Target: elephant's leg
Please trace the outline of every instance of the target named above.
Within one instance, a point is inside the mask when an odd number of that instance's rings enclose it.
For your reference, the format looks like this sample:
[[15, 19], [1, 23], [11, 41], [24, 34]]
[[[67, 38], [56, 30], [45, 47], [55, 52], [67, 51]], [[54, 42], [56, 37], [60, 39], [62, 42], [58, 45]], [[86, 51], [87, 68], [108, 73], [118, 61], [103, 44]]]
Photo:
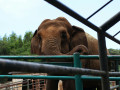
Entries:
[[58, 90], [58, 81], [60, 80], [47, 80], [46, 89], [47, 90]]
[[63, 90], [76, 90], [75, 87], [75, 80], [63, 80]]

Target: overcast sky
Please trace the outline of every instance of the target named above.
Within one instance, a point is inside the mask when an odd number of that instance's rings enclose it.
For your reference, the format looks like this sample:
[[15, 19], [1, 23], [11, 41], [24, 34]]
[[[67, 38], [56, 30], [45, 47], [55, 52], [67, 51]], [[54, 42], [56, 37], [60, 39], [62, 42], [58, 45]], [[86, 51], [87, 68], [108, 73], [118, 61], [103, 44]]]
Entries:
[[[74, 25], [78, 26], [82, 28], [88, 33], [97, 38], [97, 36], [96, 32], [84, 25], [68, 15], [64, 13], [58, 9], [44, 1], [45, 0], [0, 0], [0, 37], [2, 37], [6, 34], [8, 36], [13, 32], [14, 32], [18, 35], [24, 36], [24, 35], [26, 31], [30, 31], [34, 32], [36, 28], [37, 29], [41, 22], [45, 19], [54, 19], [61, 16], [67, 18], [69, 22], [73, 25]], [[58, 0], [60, 1], [81, 15], [85, 18], [86, 18], [90, 15], [107, 2], [110, 0]], [[120, 0], [113, 0], [110, 4], [94, 16], [88, 21], [90, 21], [95, 24], [95, 25], [100, 26], [106, 21], [120, 11]], [[107, 31], [109, 34], [113, 35], [119, 31], [120, 31], [120, 22], [118, 22], [118, 23]], [[107, 47], [110, 48], [120, 49], [120, 46], [110, 40], [106, 39], [107, 43]], [[117, 35], [116, 38], [120, 40], [120, 35]]]

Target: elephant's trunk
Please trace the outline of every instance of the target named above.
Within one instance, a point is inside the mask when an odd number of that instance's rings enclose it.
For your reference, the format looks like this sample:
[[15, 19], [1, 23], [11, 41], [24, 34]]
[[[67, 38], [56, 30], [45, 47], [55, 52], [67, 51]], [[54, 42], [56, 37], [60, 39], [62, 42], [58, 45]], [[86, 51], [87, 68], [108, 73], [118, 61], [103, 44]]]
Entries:
[[[85, 48], [87, 47], [83, 45], [79, 45], [74, 48], [69, 52], [65, 54], [64, 54], [59, 51], [54, 51], [54, 55], [73, 55], [73, 53], [78, 52], [81, 54], [79, 55], [88, 55], [88, 53], [89, 53], [87, 48]], [[71, 62], [73, 60], [71, 59], [59, 59], [61, 60], [57, 60], [58, 62], [60, 61], [61, 62]], [[55, 60], [53, 59], [49, 60], [52, 61], [57, 61]]]
[[[44, 55], [72, 55], [73, 53], [78, 52], [82, 55], [84, 54], [88, 54], [88, 50], [87, 47], [83, 45], [79, 45], [73, 48], [71, 51], [68, 52], [68, 53], [65, 53], [65, 54], [61, 53], [61, 49], [59, 44], [54, 44], [54, 43], [49, 41], [49, 42], [46, 43], [49, 43], [49, 44], [47, 44], [43, 46], [42, 52]], [[50, 44], [50, 43], [52, 43]], [[56, 43], [57, 43], [57, 42]], [[44, 47], [45, 46], [45, 47]]]
[[89, 53], [87, 47], [83, 45], [79, 45], [75, 47], [74, 47], [71, 51], [65, 54], [61, 53], [62, 52], [57, 52], [56, 55], [72, 55], [76, 52], [78, 52], [82, 55], [87, 55]]
[[82, 45], [77, 45], [79, 46], [74, 47], [71, 51], [67, 53], [67, 55], [71, 55], [76, 52], [78, 52], [82, 55], [87, 55], [89, 52], [86, 46]]
[[60, 55], [57, 53], [60, 53], [60, 48], [61, 50], [60, 45], [57, 39], [55, 38], [48, 38], [46, 41], [46, 39], [42, 41], [42, 46], [41, 50], [42, 54], [47, 55]]
[[69, 52], [64, 54], [60, 52], [60, 48], [57, 48], [59, 47], [52, 45], [54, 46], [50, 46], [46, 47], [46, 52], [45, 50], [43, 54], [46, 55], [73, 55], [73, 53], [78, 52], [82, 55], [87, 55], [89, 53], [87, 47], [83, 45], [79, 45], [75, 47], [70, 51]]
[[[44, 41], [43, 39], [42, 44], [41, 53], [44, 55], [71, 55], [76, 52], [79, 52], [82, 56], [84, 54], [88, 54], [88, 50], [86, 46], [82, 45], [79, 45], [75, 47], [70, 51], [67, 49], [65, 50], [69, 53], [62, 53], [61, 50], [61, 43], [55, 38], [49, 38], [49, 39]], [[49, 60], [52, 61], [56, 61], [54, 60]], [[68, 61], [66, 60], [61, 60], [64, 61]]]

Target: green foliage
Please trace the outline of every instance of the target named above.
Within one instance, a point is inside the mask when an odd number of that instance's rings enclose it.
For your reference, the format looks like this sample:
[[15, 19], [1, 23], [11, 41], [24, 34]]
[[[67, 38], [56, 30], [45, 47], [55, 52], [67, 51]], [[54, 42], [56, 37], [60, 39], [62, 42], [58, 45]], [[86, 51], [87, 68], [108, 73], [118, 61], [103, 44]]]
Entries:
[[[6, 36], [5, 34], [3, 38], [0, 37], [0, 55], [31, 55], [30, 50], [31, 42], [30, 44], [31, 40], [31, 39], [33, 35], [33, 34], [30, 30], [29, 32], [26, 32], [23, 38], [21, 36], [17, 36], [16, 33], [12, 32], [12, 34], [10, 34], [7, 38], [7, 34]], [[118, 49], [109, 49], [110, 54], [113, 55], [120, 55], [120, 50]], [[40, 60], [36, 60], [34, 61], [38, 61]]]
[[120, 55], [120, 49], [109, 49], [110, 55]]
[[4, 36], [1, 40], [0, 38], [0, 55], [30, 55], [30, 45], [31, 39], [33, 35], [34, 34], [30, 31], [28, 32], [26, 32], [23, 39], [22, 38], [21, 36], [17, 36], [16, 33], [12, 32], [12, 33], [8, 38], [5, 34]]
[[[23, 38], [21, 36], [17, 36], [16, 33], [12, 32], [12, 34], [10, 34], [7, 38], [7, 34], [6, 36], [5, 34], [3, 38], [0, 37], [0, 55], [31, 55], [30, 50], [31, 45], [31, 41], [33, 34], [30, 30], [29, 32], [26, 32]], [[31, 59], [26, 61], [30, 61], [39, 62], [42, 60], [38, 59], [34, 59], [36, 60], [34, 60]], [[20, 59], [23, 60], [27, 60], [25, 59]]]
[[0, 40], [0, 55], [9, 55], [10, 53], [10, 48], [8, 42]]

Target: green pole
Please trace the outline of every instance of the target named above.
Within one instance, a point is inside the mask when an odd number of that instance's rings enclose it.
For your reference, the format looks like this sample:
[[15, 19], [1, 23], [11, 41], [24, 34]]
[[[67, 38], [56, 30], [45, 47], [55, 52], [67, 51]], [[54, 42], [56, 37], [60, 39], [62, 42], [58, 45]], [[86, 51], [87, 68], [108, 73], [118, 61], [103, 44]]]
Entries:
[[[83, 86], [82, 82], [81, 75], [75, 75], [75, 82], [76, 90], [83, 90]], [[81, 55], [77, 52], [75, 53], [74, 53], [73, 57], [74, 55], [74, 67], [79, 68], [83, 67], [82, 66], [82, 64], [81, 64], [79, 55]]]

